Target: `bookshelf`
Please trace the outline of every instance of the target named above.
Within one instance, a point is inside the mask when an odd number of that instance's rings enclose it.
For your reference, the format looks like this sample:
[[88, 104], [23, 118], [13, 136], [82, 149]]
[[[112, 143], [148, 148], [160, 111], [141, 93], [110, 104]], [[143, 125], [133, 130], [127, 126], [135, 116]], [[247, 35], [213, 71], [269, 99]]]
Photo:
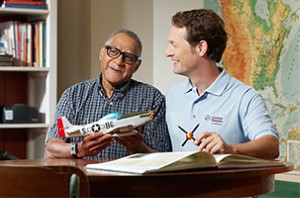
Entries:
[[57, 76], [57, 0], [44, 0], [47, 5], [47, 9], [10, 8], [0, 8], [0, 22], [9, 21], [19, 21], [31, 23], [38, 21], [45, 21], [45, 61], [43, 66], [18, 66], [17, 64], [12, 66], [0, 66], [0, 106], [9, 106], [15, 104], [25, 104], [37, 108], [39, 112], [39, 119], [38, 123], [26, 123], [14, 124], [0, 123], [0, 152], [5, 150], [22, 159], [34, 159], [43, 158], [44, 154], [44, 146], [45, 136], [48, 128], [53, 122], [56, 104]]

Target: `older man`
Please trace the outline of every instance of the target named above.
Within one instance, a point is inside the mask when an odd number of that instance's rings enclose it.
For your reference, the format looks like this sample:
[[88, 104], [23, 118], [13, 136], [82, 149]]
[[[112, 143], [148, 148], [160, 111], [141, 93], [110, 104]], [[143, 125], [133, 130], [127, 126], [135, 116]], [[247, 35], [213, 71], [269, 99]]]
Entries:
[[127, 125], [123, 130], [135, 131], [133, 135], [121, 137], [112, 137], [112, 135], [101, 132], [94, 133], [84, 137], [62, 138], [58, 136], [56, 123], [49, 129], [46, 139], [46, 158], [69, 158], [73, 157], [77, 158], [94, 159], [116, 159], [137, 152], [171, 151], [171, 146], [170, 139], [165, 121], [165, 99], [158, 89], [146, 84], [136, 81], [132, 79], [133, 74], [137, 71], [141, 63], [140, 57], [142, 50], [142, 45], [140, 40], [134, 32], [122, 29], [111, 34], [100, 50], [99, 57], [102, 67], [102, 72], [98, 79], [92, 79], [81, 82], [70, 87], [63, 93], [57, 106], [55, 119], [64, 115], [72, 124], [82, 125], [94, 122], [111, 112], [117, 112], [123, 114], [148, 110], [152, 110], [154, 114], [154, 119], [138, 131]]

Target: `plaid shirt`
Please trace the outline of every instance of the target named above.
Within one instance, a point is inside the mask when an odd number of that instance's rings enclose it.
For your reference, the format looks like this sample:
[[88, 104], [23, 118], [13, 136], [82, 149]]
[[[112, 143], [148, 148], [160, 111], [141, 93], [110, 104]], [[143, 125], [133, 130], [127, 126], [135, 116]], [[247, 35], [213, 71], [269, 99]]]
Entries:
[[[152, 110], [154, 114], [154, 119], [144, 127], [143, 134], [145, 143], [152, 148], [158, 151], [171, 151], [171, 143], [165, 120], [165, 99], [159, 90], [147, 84], [132, 80], [121, 85], [115, 90], [111, 98], [106, 97], [101, 83], [101, 76], [100, 78], [87, 80], [74, 85], [65, 90], [60, 99], [56, 108], [55, 121], [58, 117], [65, 116], [73, 125], [85, 125], [97, 121], [107, 114], [113, 112], [117, 112], [123, 114], [147, 110]], [[83, 158], [87, 159], [116, 159], [131, 154], [125, 147], [117, 142], [114, 142], [112, 145], [103, 150], [95, 156], [89, 156]], [[58, 135], [56, 121], [47, 133], [46, 142], [52, 138], [57, 138], [62, 139]], [[65, 142], [80, 142], [83, 137], [75, 137], [63, 139]]]

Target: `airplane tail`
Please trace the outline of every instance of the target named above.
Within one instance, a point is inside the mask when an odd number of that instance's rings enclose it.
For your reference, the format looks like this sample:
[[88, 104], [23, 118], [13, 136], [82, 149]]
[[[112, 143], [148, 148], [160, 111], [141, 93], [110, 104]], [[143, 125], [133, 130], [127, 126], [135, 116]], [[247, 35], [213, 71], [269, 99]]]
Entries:
[[66, 134], [65, 129], [71, 128], [72, 126], [72, 125], [68, 120], [66, 117], [61, 117], [57, 119], [58, 131], [59, 136], [63, 138], [66, 138]]

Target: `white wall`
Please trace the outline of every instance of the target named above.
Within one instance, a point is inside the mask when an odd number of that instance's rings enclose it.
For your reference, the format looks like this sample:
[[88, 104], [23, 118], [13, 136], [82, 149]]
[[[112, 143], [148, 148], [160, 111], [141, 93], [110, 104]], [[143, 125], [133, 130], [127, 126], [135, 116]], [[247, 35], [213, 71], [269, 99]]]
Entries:
[[164, 52], [167, 45], [167, 41], [169, 30], [171, 26], [171, 17], [178, 11], [203, 7], [203, 0], [75, 0], [63, 0], [58, 2], [58, 97], [66, 88], [75, 83], [85, 79], [98, 76], [101, 70], [98, 56], [99, 50], [106, 38], [111, 32], [121, 28], [126, 28], [131, 29], [137, 33], [143, 42], [142, 65], [134, 76], [135, 79], [157, 86], [163, 93], [172, 84], [182, 80], [183, 77], [173, 74], [171, 61], [164, 56]]
[[176, 12], [190, 9], [203, 8], [203, 0], [118, 0], [91, 0], [91, 41], [92, 39], [91, 56], [92, 64], [91, 69], [91, 73], [93, 77], [98, 75], [100, 71], [100, 63], [98, 59], [98, 53], [100, 46], [104, 41], [109, 33], [120, 28], [126, 28], [131, 29], [137, 33], [141, 39], [143, 44], [142, 65], [134, 76], [135, 79], [152, 84], [157, 87], [163, 92], [171, 85], [182, 80], [183, 76], [174, 75], [172, 71], [172, 64], [170, 60], [165, 57], [164, 53], [167, 43], [168, 34], [171, 26], [171, 18]]
[[91, 62], [90, 53], [91, 40], [90, 35], [90, 0], [61, 0], [57, 2], [58, 7], [57, 10], [58, 14], [57, 39], [58, 43], [57, 44], [57, 97], [60, 97], [62, 92], [69, 86], [85, 79], [89, 78], [91, 74], [90, 69]]
[[98, 54], [100, 47], [110, 33], [118, 29], [123, 28], [130, 29], [137, 33], [141, 40], [143, 45], [142, 58], [142, 63], [138, 71], [134, 74], [134, 78], [138, 80], [152, 84], [153, 82], [153, 56], [152, 52], [153, 44], [153, 1], [145, 0], [91, 0], [91, 40], [92, 38], [91, 58], [92, 62], [91, 73], [93, 77], [98, 75], [100, 71], [100, 63], [98, 59]]
[[165, 50], [169, 41], [167, 41], [168, 37], [169, 31], [171, 27], [171, 18], [176, 12], [181, 11], [192, 9], [203, 8], [205, 3], [201, 0], [153, 0], [154, 4], [153, 9], [154, 11], [153, 15], [154, 21], [153, 19], [154, 25], [153, 30], [154, 34], [153, 43], [153, 52], [154, 56], [153, 63], [153, 85], [157, 87], [164, 93], [171, 85], [181, 81], [185, 78], [181, 76], [173, 74], [173, 69], [172, 63], [170, 59], [165, 57]]

